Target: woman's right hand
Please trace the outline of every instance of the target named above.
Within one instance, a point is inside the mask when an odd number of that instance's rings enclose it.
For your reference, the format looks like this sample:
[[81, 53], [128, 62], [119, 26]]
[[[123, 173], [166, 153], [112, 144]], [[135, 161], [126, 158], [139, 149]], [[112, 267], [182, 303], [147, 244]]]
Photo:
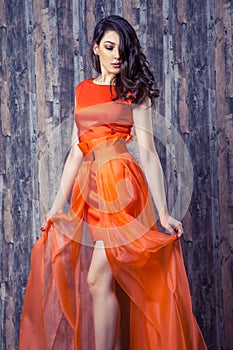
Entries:
[[54, 216], [60, 213], [61, 213], [61, 211], [57, 212], [56, 212], [52, 209], [50, 209], [44, 217], [42, 221], [42, 225], [40, 229], [42, 232], [45, 231], [49, 220]]

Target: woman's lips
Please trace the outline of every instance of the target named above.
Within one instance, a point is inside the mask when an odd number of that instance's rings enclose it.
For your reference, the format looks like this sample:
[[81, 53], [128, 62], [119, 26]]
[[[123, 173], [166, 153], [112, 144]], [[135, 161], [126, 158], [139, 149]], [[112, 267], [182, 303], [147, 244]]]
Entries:
[[120, 68], [120, 63], [114, 63], [111, 65], [115, 68]]

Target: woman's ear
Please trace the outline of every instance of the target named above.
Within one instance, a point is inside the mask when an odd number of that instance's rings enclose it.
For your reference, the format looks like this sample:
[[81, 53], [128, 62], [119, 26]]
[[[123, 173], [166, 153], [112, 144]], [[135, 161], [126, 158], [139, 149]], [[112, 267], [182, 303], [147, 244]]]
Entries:
[[96, 42], [93, 47], [93, 51], [95, 55], [98, 55], [98, 45]]

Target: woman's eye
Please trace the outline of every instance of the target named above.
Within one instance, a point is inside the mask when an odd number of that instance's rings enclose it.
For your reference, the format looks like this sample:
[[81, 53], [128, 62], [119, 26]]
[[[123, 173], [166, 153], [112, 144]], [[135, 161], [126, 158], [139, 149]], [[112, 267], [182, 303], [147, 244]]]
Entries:
[[104, 47], [108, 50], [113, 50], [113, 47], [112, 47], [108, 46], [110, 47]]

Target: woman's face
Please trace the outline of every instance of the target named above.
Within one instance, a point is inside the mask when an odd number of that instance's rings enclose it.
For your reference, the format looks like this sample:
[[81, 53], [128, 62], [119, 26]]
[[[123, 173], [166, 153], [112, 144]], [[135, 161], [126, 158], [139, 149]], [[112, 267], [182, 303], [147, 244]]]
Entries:
[[120, 57], [119, 52], [120, 38], [116, 31], [107, 31], [103, 36], [99, 44], [95, 44], [93, 48], [95, 54], [99, 56], [101, 70], [101, 74], [106, 76], [111, 75], [115, 75], [119, 73], [120, 71]]

